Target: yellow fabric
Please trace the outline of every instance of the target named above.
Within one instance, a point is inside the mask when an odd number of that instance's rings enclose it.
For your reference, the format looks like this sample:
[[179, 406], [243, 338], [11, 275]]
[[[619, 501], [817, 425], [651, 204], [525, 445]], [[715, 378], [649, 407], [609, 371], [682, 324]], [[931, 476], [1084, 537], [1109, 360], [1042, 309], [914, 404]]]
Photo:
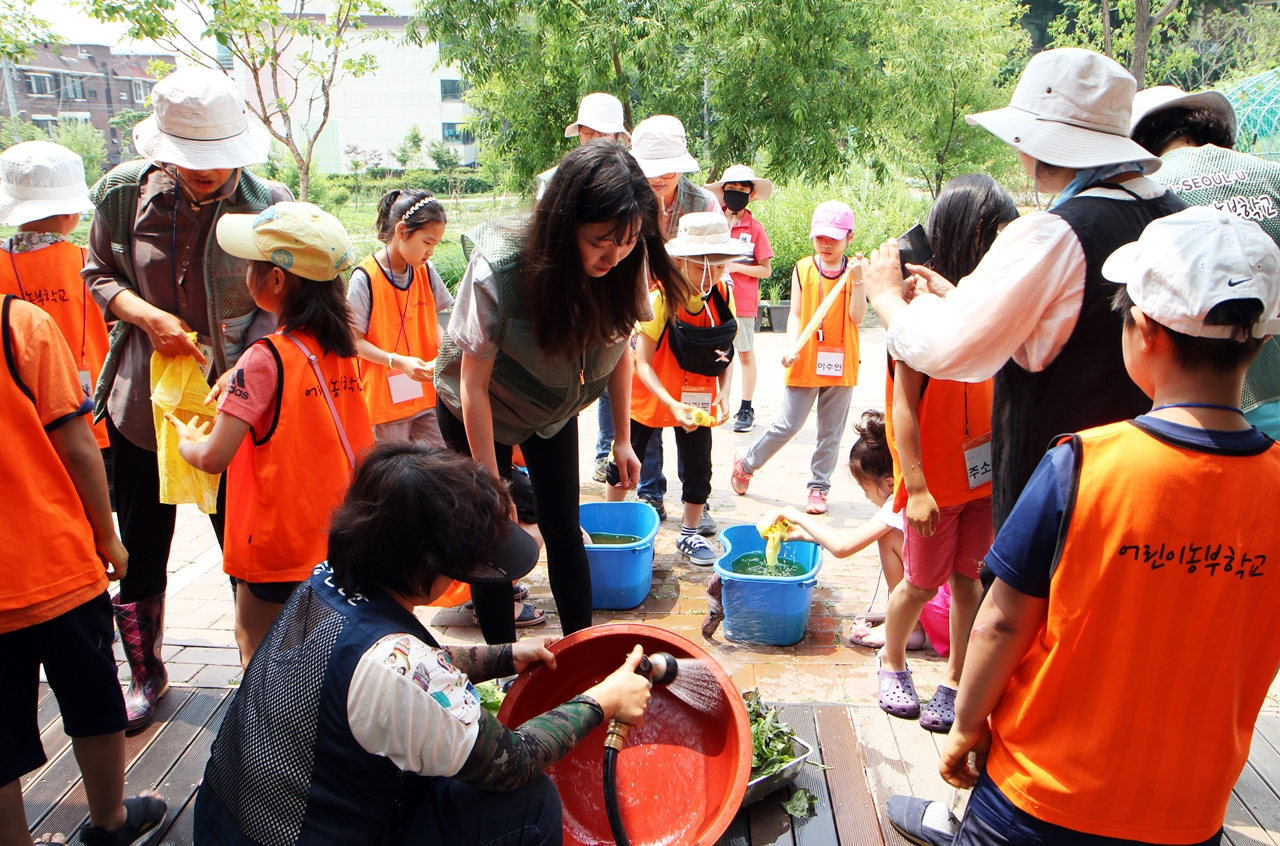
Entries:
[[[665, 298], [660, 289], [656, 288], [650, 291], [651, 303], [654, 315], [652, 320], [639, 322], [636, 329], [656, 342], [661, 338], [662, 333], [666, 326], [668, 316]], [[700, 294], [696, 294], [687, 301], [686, 312], [691, 315], [699, 314], [706, 305]], [[731, 313], [736, 313], [736, 307], [731, 288], [728, 294], [728, 303]]]
[[777, 568], [781, 546], [790, 529], [790, 521], [780, 516], [776, 521], [766, 526], [763, 521], [757, 524], [757, 530], [766, 541], [766, 560], [768, 567], [772, 570]]
[[[175, 428], [164, 419], [165, 414], [177, 412], [177, 416], [185, 423], [194, 415], [201, 422], [213, 422], [215, 411], [203, 402], [210, 388], [203, 376], [198, 361], [192, 356], [169, 357], [153, 351], [150, 370], [151, 396], [156, 437], [160, 493], [160, 502], [166, 504], [195, 503], [203, 513], [210, 514], [216, 512], [219, 476], [207, 474], [194, 468], [181, 457], [178, 450], [179, 439]], [[197, 333], [187, 333], [194, 344], [197, 340]]]

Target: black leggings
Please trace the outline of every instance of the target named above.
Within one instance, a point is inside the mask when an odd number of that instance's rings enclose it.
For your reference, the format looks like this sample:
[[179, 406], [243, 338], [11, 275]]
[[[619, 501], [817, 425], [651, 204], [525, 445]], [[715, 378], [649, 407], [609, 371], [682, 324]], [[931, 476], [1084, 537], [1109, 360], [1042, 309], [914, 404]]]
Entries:
[[[157, 453], [137, 446], [120, 434], [107, 416], [107, 430], [114, 454], [113, 483], [121, 540], [129, 554], [128, 574], [120, 581], [119, 602], [127, 604], [165, 593], [167, 582], [167, 566], [176, 519], [176, 505], [160, 504]], [[223, 543], [226, 477], [224, 473], [220, 482], [216, 513], [209, 515], [220, 547]]]
[[[564, 635], [590, 626], [592, 621], [591, 574], [580, 530], [579, 507], [580, 485], [578, 462], [578, 428], [576, 415], [553, 437], [545, 439], [535, 434], [520, 444], [532, 484], [538, 525], [546, 544], [549, 580]], [[488, 644], [512, 643], [515, 639], [511, 587], [506, 585], [472, 586], [471, 593], [482, 634]], [[469, 456], [471, 452], [463, 422], [441, 401], [437, 401], [437, 419], [445, 442], [453, 451]], [[497, 466], [503, 478], [511, 478], [512, 446], [494, 442]]]
[[[680, 477], [682, 484], [682, 501], [688, 504], [705, 505], [711, 491], [712, 466], [711, 459], [712, 436], [710, 427], [699, 427], [690, 433], [681, 427], [674, 427], [674, 431], [681, 472]], [[645, 456], [651, 438], [655, 435], [661, 438], [662, 429], [649, 427], [632, 419], [630, 423], [630, 442], [637, 456]], [[611, 464], [606, 471], [606, 477], [609, 484], [616, 485], [620, 478], [615, 464]]]

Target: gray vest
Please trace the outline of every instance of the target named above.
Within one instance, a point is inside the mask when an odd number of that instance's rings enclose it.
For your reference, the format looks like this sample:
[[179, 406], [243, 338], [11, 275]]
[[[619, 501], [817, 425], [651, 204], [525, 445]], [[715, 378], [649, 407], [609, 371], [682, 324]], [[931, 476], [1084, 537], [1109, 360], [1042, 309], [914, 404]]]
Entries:
[[[545, 355], [537, 346], [533, 327], [525, 308], [517, 259], [525, 228], [507, 220], [486, 222], [462, 237], [464, 252], [470, 261], [476, 252], [487, 261], [495, 277], [501, 325], [496, 340], [500, 349], [494, 364], [489, 390], [495, 442], [516, 446], [535, 434], [546, 439], [556, 435], [569, 419], [601, 396], [613, 371], [628, 346], [624, 341], [607, 346], [589, 344], [581, 356], [573, 359]], [[460, 385], [462, 351], [446, 331], [440, 344], [435, 372], [435, 385], [439, 399], [461, 420], [462, 416]]]

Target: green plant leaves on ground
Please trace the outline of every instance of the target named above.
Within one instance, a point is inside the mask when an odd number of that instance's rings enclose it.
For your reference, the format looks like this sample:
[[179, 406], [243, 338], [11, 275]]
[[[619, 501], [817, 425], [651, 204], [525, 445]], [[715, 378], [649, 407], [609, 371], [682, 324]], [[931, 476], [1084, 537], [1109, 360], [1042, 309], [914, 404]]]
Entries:
[[750, 776], [752, 780], [774, 774], [795, 759], [793, 742], [796, 734], [789, 726], [781, 721], [779, 709], [765, 705], [757, 689], [742, 694], [750, 720], [753, 743], [752, 766]]
[[817, 797], [806, 789], [800, 788], [795, 790], [789, 799], [781, 803], [782, 807], [789, 815], [799, 818], [813, 817], [816, 811]]

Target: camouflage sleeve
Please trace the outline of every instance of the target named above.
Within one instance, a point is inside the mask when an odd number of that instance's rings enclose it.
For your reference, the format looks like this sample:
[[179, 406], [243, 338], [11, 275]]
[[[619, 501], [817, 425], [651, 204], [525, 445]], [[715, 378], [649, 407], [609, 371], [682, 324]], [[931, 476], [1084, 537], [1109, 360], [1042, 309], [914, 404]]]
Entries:
[[529, 720], [514, 731], [509, 730], [487, 711], [482, 710], [476, 742], [466, 762], [456, 776], [460, 781], [482, 789], [494, 791], [510, 791], [518, 788], [562, 757], [603, 722], [604, 714], [601, 706], [590, 697], [578, 696], [561, 706]]
[[453, 665], [467, 676], [473, 684], [515, 674], [511, 643], [495, 646], [446, 646], [440, 650], [447, 655]]

